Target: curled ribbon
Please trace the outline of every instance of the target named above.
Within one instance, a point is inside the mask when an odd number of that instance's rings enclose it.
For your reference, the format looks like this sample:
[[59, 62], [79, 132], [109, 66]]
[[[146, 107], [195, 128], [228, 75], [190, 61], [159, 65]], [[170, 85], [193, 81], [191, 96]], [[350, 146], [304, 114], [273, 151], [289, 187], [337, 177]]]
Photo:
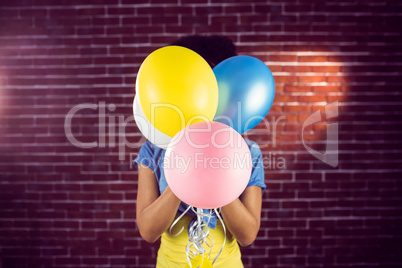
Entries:
[[[220, 215], [220, 209], [215, 209], [209, 210], [208, 209], [209, 213], [204, 213], [203, 209], [193, 207], [189, 206], [172, 224], [169, 231], [172, 236], [177, 236], [183, 231], [184, 227], [176, 234], [172, 234], [172, 229], [180, 220], [190, 209], [197, 215], [197, 220], [192, 223], [188, 230], [189, 239], [188, 243], [185, 248], [186, 255], [189, 266], [192, 267], [191, 260], [195, 260], [196, 257], [201, 254], [202, 258], [201, 264], [197, 267], [201, 267], [204, 260], [205, 254], [207, 251], [204, 245], [209, 248], [208, 254], [208, 259], [210, 259], [211, 255], [212, 248], [214, 244], [214, 240], [213, 236], [209, 233], [209, 223], [214, 213], [220, 221], [222, 225], [224, 232], [224, 241], [222, 246], [216, 257], [215, 257], [212, 263], [213, 265], [221, 253], [225, 245], [226, 239], [226, 229], [223, 220]], [[203, 218], [208, 218], [207, 222], [204, 221]]]

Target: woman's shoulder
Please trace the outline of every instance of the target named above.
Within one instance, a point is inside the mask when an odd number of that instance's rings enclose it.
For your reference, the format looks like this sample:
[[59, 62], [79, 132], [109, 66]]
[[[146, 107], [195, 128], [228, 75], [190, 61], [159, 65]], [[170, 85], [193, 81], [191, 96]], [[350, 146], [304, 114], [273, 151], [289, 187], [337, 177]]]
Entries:
[[150, 141], [146, 141], [141, 147], [139, 153], [139, 155], [144, 155], [148, 157], [157, 158], [164, 155], [165, 150], [155, 145], [151, 142]]
[[157, 171], [160, 165], [160, 160], [163, 159], [164, 154], [163, 153], [165, 150], [158, 147], [149, 141], [146, 141], [141, 147], [134, 161], [134, 165], [140, 164], [145, 165], [151, 168], [152, 170]]
[[141, 146], [141, 151], [142, 149], [153, 152], [154, 153], [156, 153], [160, 151], [164, 151], [165, 150], [157, 146], [148, 140]]
[[244, 140], [245, 140], [250, 150], [251, 155], [255, 156], [258, 155], [262, 155], [261, 150], [259, 146], [256, 142], [245, 138]]

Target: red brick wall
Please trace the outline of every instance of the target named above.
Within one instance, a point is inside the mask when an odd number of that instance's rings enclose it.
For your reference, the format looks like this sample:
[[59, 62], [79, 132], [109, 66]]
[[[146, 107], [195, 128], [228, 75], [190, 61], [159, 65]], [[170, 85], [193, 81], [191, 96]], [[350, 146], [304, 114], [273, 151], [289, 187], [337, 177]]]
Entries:
[[[267, 117], [267, 125], [261, 124], [248, 135], [259, 143], [266, 158], [266, 182], [268, 188], [263, 198], [261, 230], [254, 244], [242, 250], [245, 267], [400, 267], [402, 263], [401, 245], [402, 229], [401, 137], [402, 71], [401, 37], [402, 5], [396, 1], [374, 0], [304, 1], [275, 0], [267, 1], [158, 0], [68, 1], [34, 0], [1, 1], [0, 8], [0, 256], [4, 267], [153, 267], [158, 244], [150, 245], [140, 238], [135, 222], [135, 206], [137, 172], [130, 167], [130, 156], [139, 151], [135, 143], [143, 141], [131, 117], [136, 74], [140, 64], [149, 53], [180, 36], [191, 34], [225, 34], [234, 40], [240, 53], [254, 56], [264, 61], [272, 69], [276, 82], [275, 102]], [[315, 158], [303, 147], [302, 136], [311, 148], [325, 152], [326, 131], [330, 125], [338, 124], [339, 165], [332, 167]], [[67, 113], [77, 104], [94, 104], [78, 112], [72, 120], [72, 134], [81, 142], [98, 142], [96, 148], [78, 148], [66, 138], [64, 126]], [[324, 106], [337, 100], [339, 116], [325, 121]], [[319, 109], [323, 120], [302, 130], [305, 120]], [[279, 120], [274, 131], [272, 120]]]

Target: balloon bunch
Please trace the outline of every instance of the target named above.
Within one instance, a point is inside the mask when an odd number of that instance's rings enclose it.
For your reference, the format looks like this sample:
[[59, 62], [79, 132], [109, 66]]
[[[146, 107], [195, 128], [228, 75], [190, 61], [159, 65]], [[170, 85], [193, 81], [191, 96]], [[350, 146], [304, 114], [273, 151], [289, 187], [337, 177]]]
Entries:
[[[275, 89], [274, 79], [268, 67], [258, 59], [248, 56], [235, 56], [221, 62], [212, 70], [208, 63], [194, 51], [180, 46], [167, 46], [152, 52], [143, 62], [138, 73], [136, 83], [136, 95], [133, 105], [135, 120], [142, 134], [154, 144], [166, 150], [164, 162], [164, 172], [168, 185], [178, 198], [192, 207], [207, 209], [215, 209], [226, 205], [235, 200], [244, 190], [250, 178], [252, 167], [252, 161], [250, 151], [246, 142], [240, 135], [253, 128], [266, 116], [273, 102]], [[202, 224], [202, 217], [198, 217], [198, 222], [193, 233], [197, 235], [202, 234], [208, 227]], [[204, 253], [200, 246], [205, 240], [196, 242], [199, 253]], [[190, 242], [194, 237], [190, 234]], [[200, 210], [195, 210], [199, 216]]]

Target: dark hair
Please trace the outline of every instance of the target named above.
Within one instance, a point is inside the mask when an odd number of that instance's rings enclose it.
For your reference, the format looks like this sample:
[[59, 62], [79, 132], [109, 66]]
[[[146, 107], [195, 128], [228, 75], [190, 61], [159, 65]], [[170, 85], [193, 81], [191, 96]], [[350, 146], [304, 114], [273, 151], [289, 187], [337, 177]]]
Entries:
[[180, 38], [170, 44], [173, 45], [185, 47], [194, 51], [204, 58], [209, 64], [213, 68], [222, 61], [226, 59], [237, 55], [236, 52], [236, 47], [232, 41], [232, 40], [227, 37], [218, 35], [206, 36], [195, 35], [191, 35]]

